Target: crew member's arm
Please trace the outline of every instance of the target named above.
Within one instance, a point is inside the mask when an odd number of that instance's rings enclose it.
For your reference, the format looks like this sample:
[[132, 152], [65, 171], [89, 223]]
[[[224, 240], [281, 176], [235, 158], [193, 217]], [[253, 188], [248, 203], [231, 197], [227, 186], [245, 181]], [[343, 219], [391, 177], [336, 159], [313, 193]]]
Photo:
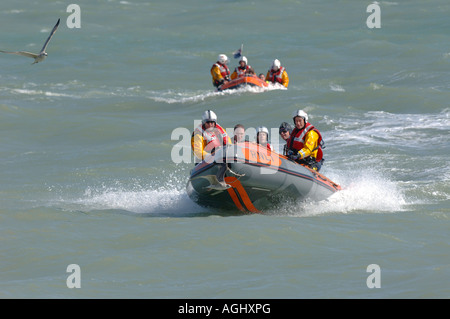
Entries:
[[223, 82], [224, 80], [224, 79], [221, 74], [220, 69], [218, 66], [214, 66], [211, 70], [211, 74], [213, 78], [214, 81]]
[[317, 150], [315, 150], [318, 145], [319, 136], [315, 131], [311, 130], [306, 134], [305, 138], [305, 142], [304, 146], [298, 153], [299, 156], [298, 159], [303, 159], [309, 156], [313, 156], [314, 158], [317, 153]]
[[287, 73], [285, 69], [282, 74], [282, 85], [284, 85], [287, 89], [289, 82], [289, 78]]
[[200, 159], [203, 160], [208, 154], [208, 153], [204, 151], [204, 141], [203, 137], [199, 134], [194, 134], [194, 135], [191, 139], [191, 144], [192, 150], [195, 156]]
[[231, 78], [230, 76], [231, 80], [233, 80], [237, 78], [237, 74], [236, 70], [231, 74]]

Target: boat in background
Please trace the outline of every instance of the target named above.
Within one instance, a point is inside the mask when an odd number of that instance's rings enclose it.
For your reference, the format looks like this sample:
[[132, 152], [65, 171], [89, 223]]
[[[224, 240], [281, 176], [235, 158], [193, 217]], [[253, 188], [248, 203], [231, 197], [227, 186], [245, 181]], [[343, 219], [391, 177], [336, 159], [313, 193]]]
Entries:
[[222, 85], [218, 88], [218, 91], [220, 91], [236, 89], [249, 86], [252, 87], [268, 87], [268, 82], [264, 81], [255, 75], [245, 75], [245, 76], [237, 78], [226, 83]]
[[220, 148], [192, 169], [186, 188], [189, 197], [200, 206], [254, 213], [259, 213], [283, 204], [289, 201], [294, 202], [309, 199], [318, 201], [325, 199], [341, 189], [340, 186], [318, 172], [295, 162], [280, 154], [273, 152], [262, 146], [249, 142], [245, 142]]

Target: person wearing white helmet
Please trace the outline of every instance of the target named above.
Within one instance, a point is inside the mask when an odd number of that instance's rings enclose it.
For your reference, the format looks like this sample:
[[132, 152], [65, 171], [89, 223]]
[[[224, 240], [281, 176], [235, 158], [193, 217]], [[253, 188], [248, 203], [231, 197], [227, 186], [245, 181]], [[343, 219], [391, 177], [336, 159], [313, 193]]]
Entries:
[[296, 110], [292, 115], [295, 127], [292, 131], [290, 139], [287, 141], [288, 157], [292, 160], [310, 167], [315, 170], [319, 171], [324, 160], [323, 157], [323, 150], [324, 146], [321, 134], [318, 129], [308, 122], [308, 114], [302, 110]]
[[249, 64], [248, 66], [248, 61], [246, 57], [244, 56], [242, 56], [239, 62], [239, 66], [235, 68], [234, 72], [231, 75], [231, 80], [233, 80], [237, 78], [242, 77], [248, 74], [255, 74], [254, 70], [253, 69]]
[[229, 81], [230, 79], [230, 71], [227, 65], [228, 61], [228, 57], [224, 54], [219, 54], [217, 61], [211, 68], [212, 81], [214, 86], [217, 87]]
[[196, 163], [202, 161], [205, 157], [214, 152], [215, 148], [226, 145], [231, 144], [231, 140], [224, 129], [217, 123], [217, 115], [211, 110], [206, 110], [202, 116], [202, 123], [193, 131], [191, 139], [191, 144], [192, 150], [194, 154]]
[[257, 128], [257, 132], [256, 139], [257, 144], [258, 144], [268, 148], [267, 149], [272, 151], [272, 146], [268, 143], [269, 137], [269, 132], [266, 126], [261, 126]]
[[289, 78], [287, 73], [285, 67], [283, 67], [278, 59], [275, 59], [272, 64], [271, 68], [268, 71], [266, 76], [266, 80], [273, 83], [278, 83], [282, 85], [287, 88], [289, 84]]

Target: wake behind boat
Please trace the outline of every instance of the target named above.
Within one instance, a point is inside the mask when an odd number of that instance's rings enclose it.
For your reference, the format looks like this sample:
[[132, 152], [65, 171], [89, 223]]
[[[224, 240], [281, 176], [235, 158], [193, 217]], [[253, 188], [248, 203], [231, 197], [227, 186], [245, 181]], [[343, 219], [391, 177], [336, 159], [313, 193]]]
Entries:
[[288, 201], [293, 202], [306, 199], [323, 200], [341, 189], [341, 187], [316, 171], [290, 160], [284, 156], [269, 150], [255, 143], [246, 142], [228, 146], [219, 149], [213, 154], [197, 165], [192, 171], [186, 187], [189, 197], [195, 202], [201, 206], [255, 213], [259, 213]]
[[218, 91], [220, 91], [236, 89], [244, 87], [262, 87], [260, 88], [268, 87], [268, 83], [255, 75], [244, 75], [246, 76], [239, 77], [224, 84], [219, 87], [218, 86]]

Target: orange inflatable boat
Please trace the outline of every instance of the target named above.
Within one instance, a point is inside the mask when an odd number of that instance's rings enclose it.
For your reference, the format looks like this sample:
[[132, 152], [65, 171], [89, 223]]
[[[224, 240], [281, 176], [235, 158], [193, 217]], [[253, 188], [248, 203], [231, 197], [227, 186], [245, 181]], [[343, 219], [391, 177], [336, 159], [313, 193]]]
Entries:
[[249, 86], [260, 87], [267, 87], [268, 83], [262, 80], [258, 77], [255, 75], [245, 75], [247, 76], [237, 78], [226, 83], [222, 85], [218, 88], [218, 91], [222, 91], [226, 90], [237, 89], [243, 87]]
[[295, 162], [282, 155], [272, 151], [255, 143], [245, 142], [217, 149], [215, 153], [211, 155], [192, 169], [186, 188], [189, 197], [200, 206], [254, 213], [260, 213], [264, 211], [273, 209], [284, 203], [293, 203], [307, 199], [319, 201], [324, 199], [341, 190], [340, 186], [318, 172]]

